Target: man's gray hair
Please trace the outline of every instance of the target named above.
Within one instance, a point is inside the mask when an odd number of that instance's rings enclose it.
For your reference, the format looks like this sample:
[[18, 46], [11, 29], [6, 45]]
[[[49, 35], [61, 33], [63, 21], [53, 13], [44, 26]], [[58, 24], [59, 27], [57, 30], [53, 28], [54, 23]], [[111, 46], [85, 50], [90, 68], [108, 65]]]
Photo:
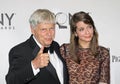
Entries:
[[51, 23], [55, 24], [56, 22], [55, 18], [55, 14], [50, 11], [46, 9], [39, 9], [35, 11], [31, 16], [29, 20], [29, 22], [32, 28], [33, 28], [40, 23]]

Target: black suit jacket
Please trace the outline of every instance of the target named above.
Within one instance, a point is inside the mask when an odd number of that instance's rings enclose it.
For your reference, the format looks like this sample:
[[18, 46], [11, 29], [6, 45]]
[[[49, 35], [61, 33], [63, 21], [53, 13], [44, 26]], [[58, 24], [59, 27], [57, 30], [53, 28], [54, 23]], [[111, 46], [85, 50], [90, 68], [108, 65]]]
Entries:
[[[7, 75], [6, 76], [6, 83], [9, 84], [60, 84], [60, 82], [58, 78], [55, 70], [52, 64], [50, 62], [47, 67], [43, 68], [41, 68], [39, 73], [35, 76], [34, 76], [31, 65], [31, 61], [35, 58], [40, 49], [39, 47], [34, 40], [31, 34], [31, 37], [29, 39], [22, 43], [12, 48], [9, 53], [9, 70]], [[61, 57], [59, 49], [59, 46], [57, 42], [53, 41], [51, 45], [52, 45], [52, 47], [58, 56], [59, 58], [63, 63], [64, 79], [64, 84], [68, 84], [68, 74], [66, 64], [62, 57]]]

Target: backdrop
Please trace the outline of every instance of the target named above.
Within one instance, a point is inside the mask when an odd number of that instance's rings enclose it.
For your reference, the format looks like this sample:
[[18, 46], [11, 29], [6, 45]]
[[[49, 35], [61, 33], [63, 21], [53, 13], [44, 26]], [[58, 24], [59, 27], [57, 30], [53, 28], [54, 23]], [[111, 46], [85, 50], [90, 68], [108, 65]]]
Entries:
[[52, 11], [56, 14], [57, 22], [58, 20], [59, 25], [56, 26], [56, 35], [55, 40], [59, 42], [60, 46], [63, 43], [68, 43], [69, 41], [69, 33], [70, 35], [69, 28], [69, 21], [70, 15], [71, 15], [76, 12], [81, 11], [89, 12], [95, 22], [95, 24], [99, 34], [99, 44], [106, 47], [110, 49], [110, 57], [111, 57], [110, 61], [110, 65], [111, 69], [110, 68], [111, 76], [111, 84], [120, 84], [120, 79], [119, 81], [120, 75], [120, 38], [119, 40], [120, 32], [120, 0], [18, 0], [0, 0], [0, 46], [0, 84], [6, 84], [5, 79], [5, 75], [7, 74], [9, 65], [8, 60], [8, 54], [10, 49], [14, 46], [26, 40], [30, 35], [31, 34], [28, 20], [31, 14], [37, 9], [42, 8], [46, 8]]

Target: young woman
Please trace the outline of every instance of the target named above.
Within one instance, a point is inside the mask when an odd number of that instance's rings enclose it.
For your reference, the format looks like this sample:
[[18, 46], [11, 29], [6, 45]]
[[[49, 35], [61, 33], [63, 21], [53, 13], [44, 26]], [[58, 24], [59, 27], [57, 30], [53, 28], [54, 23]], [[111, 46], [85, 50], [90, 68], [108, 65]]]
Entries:
[[71, 32], [70, 43], [61, 45], [61, 48], [60, 48], [62, 56], [63, 56], [66, 61], [69, 73], [69, 79], [70, 79], [69, 83], [72, 84], [110, 84], [110, 60], [109, 51], [108, 49], [104, 47], [99, 45], [98, 42], [98, 33], [94, 24], [94, 22], [89, 14], [82, 11], [74, 14], [71, 19], [70, 24]]

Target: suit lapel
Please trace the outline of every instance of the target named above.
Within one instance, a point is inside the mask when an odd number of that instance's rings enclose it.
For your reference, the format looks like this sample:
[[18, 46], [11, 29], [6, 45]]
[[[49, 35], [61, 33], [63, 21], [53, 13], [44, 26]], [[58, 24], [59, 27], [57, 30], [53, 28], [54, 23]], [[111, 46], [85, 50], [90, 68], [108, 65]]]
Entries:
[[56, 71], [52, 64], [49, 62], [48, 66], [46, 68], [53, 76], [55, 79], [59, 81]]
[[40, 47], [38, 46], [36, 46], [33, 51], [33, 53], [32, 53], [35, 58], [38, 53], [40, 49]]

